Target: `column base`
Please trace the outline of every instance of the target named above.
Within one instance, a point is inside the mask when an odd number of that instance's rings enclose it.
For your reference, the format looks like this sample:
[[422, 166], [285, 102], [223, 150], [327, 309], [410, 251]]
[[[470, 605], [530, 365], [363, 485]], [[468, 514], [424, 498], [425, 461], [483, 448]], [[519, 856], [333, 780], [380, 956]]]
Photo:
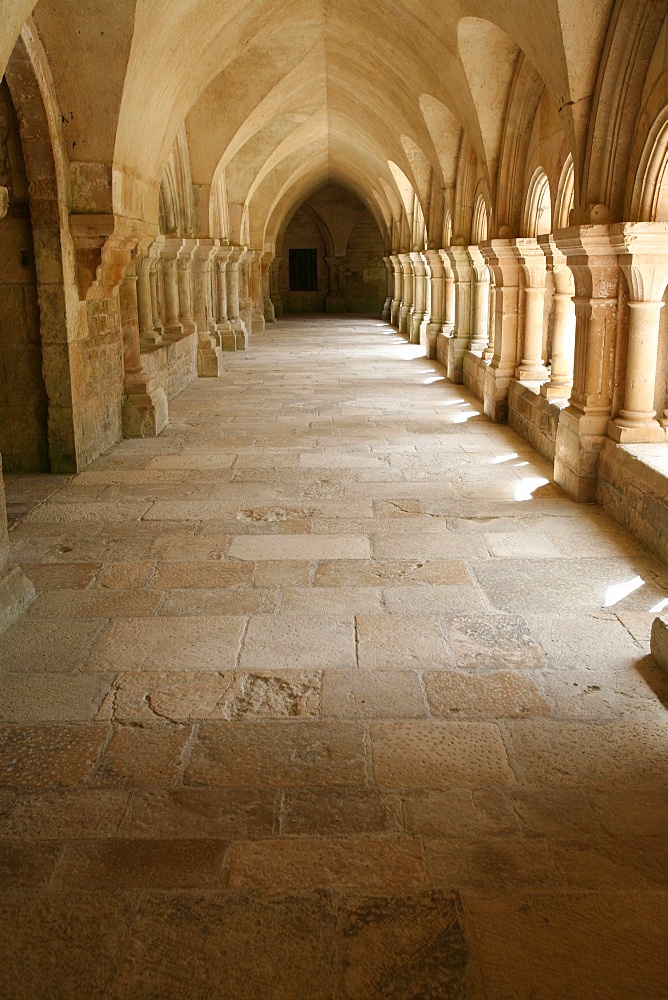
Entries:
[[392, 326], [398, 327], [399, 321], [400, 306], [400, 302], [393, 300], [390, 311], [390, 316], [389, 321]]
[[11, 566], [0, 579], [0, 633], [6, 629], [9, 625], [36, 597], [36, 593], [32, 583], [17, 566]]
[[657, 664], [664, 672], [668, 674], [668, 616], [663, 615], [655, 618], [651, 628], [650, 651], [653, 658]]
[[572, 383], [561, 385], [554, 385], [549, 382], [541, 384], [540, 390], [540, 394], [549, 400], [564, 399], [568, 399], [571, 393]]
[[265, 332], [265, 319], [263, 315], [259, 313], [253, 313], [252, 319], [251, 334], [260, 334]]
[[168, 423], [168, 404], [166, 395], [162, 386], [143, 392], [130, 392], [125, 394], [122, 404], [122, 415], [123, 437], [128, 438], [135, 438], [154, 437], [158, 436]]
[[556, 438], [554, 470], [554, 480], [573, 499], [579, 502], [595, 502], [596, 497], [599, 457], [607, 438], [608, 414], [586, 414], [571, 406], [561, 412]]
[[248, 345], [248, 332], [242, 320], [231, 320], [235, 344], [235, 350], [246, 350]]
[[220, 377], [223, 371], [222, 350], [210, 335], [200, 333], [198, 337], [197, 360], [197, 371], [198, 377]]
[[608, 423], [608, 436], [614, 441], [621, 444], [642, 443], [652, 443], [666, 441], [668, 432], [666, 428], [662, 427], [656, 420], [634, 426], [628, 426], [615, 420]]
[[499, 369], [489, 366], [485, 373], [483, 387], [483, 407], [485, 415], [495, 423], [506, 423], [508, 418], [508, 395], [510, 386], [515, 378], [510, 374], [502, 373]]
[[390, 322], [391, 307], [391, 303], [392, 301], [391, 297], [387, 297], [384, 303], [381, 314], [381, 319], [386, 322]]
[[430, 360], [437, 360], [437, 342], [441, 329], [440, 324], [433, 323], [429, 323], [426, 328], [425, 333], [425, 341], [426, 357]]
[[266, 323], [272, 323], [276, 322], [276, 313], [274, 305], [271, 300], [265, 300], [264, 305], [264, 319]]
[[408, 337], [411, 323], [412, 307], [405, 306], [401, 306], [399, 313], [399, 323], [398, 325], [399, 333]]
[[184, 335], [184, 327], [179, 323], [164, 327], [163, 340], [168, 341], [180, 340]]
[[545, 382], [550, 376], [550, 372], [545, 366], [528, 364], [526, 365], [520, 365], [515, 372], [515, 378], [519, 381]]
[[468, 344], [467, 340], [455, 337], [450, 337], [448, 341], [447, 368], [447, 376], [449, 380], [455, 384], [462, 384], [463, 380], [463, 361], [464, 353]]

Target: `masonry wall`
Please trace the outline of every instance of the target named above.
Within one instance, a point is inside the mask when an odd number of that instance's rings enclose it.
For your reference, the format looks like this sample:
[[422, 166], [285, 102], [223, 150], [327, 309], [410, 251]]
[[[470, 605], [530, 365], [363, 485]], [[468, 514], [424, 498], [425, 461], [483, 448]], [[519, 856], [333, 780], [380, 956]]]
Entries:
[[345, 282], [345, 299], [347, 309], [352, 312], [376, 315], [380, 316], [387, 289], [386, 269], [383, 260], [383, 245], [381, 236], [374, 219], [365, 209], [350, 235], [348, 243]]
[[161, 345], [146, 352], [142, 352], [142, 365], [147, 373], [155, 380], [155, 385], [163, 388], [169, 401], [185, 389], [197, 376], [197, 333], [193, 333], [178, 340]]
[[40, 324], [32, 229], [30, 220], [27, 182], [18, 122], [6, 83], [0, 83], [0, 184], [9, 189], [9, 209], [7, 217], [0, 222], [0, 451], [6, 472], [28, 472], [49, 471], [49, 451], [47, 433], [47, 397], [43, 381]]
[[598, 463], [597, 500], [611, 516], [621, 524], [654, 554], [664, 561], [668, 561], [668, 497], [666, 493], [666, 477], [668, 473], [668, 462], [665, 443], [633, 445], [619, 445], [608, 439], [603, 447]]
[[[300, 208], [293, 217], [286, 230], [281, 250], [281, 264], [279, 272], [279, 291], [285, 312], [324, 312], [329, 285], [325, 243], [321, 234], [316, 225], [304, 209]], [[289, 281], [289, 249], [317, 249], [317, 267], [318, 289], [312, 292], [291, 291]]]

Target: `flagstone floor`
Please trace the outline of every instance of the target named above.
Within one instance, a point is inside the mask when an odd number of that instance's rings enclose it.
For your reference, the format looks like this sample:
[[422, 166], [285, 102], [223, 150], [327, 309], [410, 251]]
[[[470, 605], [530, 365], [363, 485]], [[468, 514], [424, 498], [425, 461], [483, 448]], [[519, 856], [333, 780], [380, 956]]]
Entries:
[[429, 1000], [442, 998], [649, 998], [666, 996], [668, 903], [668, 684], [647, 656], [651, 609], [668, 597], [668, 571], [595, 507], [574, 504], [550, 481], [550, 467], [509, 428], [488, 423], [475, 400], [387, 325], [374, 320], [312, 317], [281, 322], [253, 340], [248, 353], [227, 354], [221, 380], [198, 380], [170, 404], [170, 425], [157, 440], [125, 440], [77, 477], [7, 476], [13, 555], [39, 592], [26, 614], [0, 638], [0, 996], [10, 998]]

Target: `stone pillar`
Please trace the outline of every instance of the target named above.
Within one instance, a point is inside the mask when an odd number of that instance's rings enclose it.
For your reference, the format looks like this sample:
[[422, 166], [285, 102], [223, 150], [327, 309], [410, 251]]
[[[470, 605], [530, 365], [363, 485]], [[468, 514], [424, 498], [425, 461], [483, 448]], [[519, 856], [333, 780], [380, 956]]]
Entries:
[[279, 317], [283, 315], [283, 299], [280, 290], [280, 273], [281, 257], [276, 255], [271, 262], [270, 279], [271, 299], [274, 310], [275, 317]]
[[468, 248], [472, 266], [473, 294], [470, 351], [482, 356], [489, 344], [489, 320], [490, 278], [489, 271], [478, 246], [474, 245]]
[[455, 325], [448, 342], [447, 365], [447, 378], [454, 383], [461, 384], [463, 379], [463, 353], [469, 348], [471, 336], [471, 287], [473, 272], [468, 249], [463, 246], [451, 246], [448, 251], [453, 273], [455, 286]]
[[272, 300], [272, 294], [271, 281], [273, 256], [270, 254], [263, 254], [261, 258], [261, 276], [263, 296], [263, 307], [265, 324], [267, 322], [274, 323], [276, 319], [275, 309]]
[[498, 239], [481, 244], [481, 252], [495, 280], [494, 347], [494, 354], [485, 374], [483, 402], [485, 414], [495, 422], [506, 422], [508, 413], [508, 392], [511, 382], [515, 377], [517, 353], [519, 279], [519, 265], [516, 246], [512, 240]]
[[[33, 584], [24, 574], [18, 566], [12, 565], [8, 533], [4, 485], [2, 477], [2, 460], [0, 455], [0, 634], [19, 615], [36, 596]], [[0, 217], [3, 215], [0, 203]]]
[[251, 304], [251, 332], [260, 334], [264, 332], [265, 328], [262, 273], [261, 268], [262, 250], [251, 250], [247, 251], [248, 260], [249, 282], [249, 296]]
[[546, 270], [546, 260], [543, 252], [534, 239], [522, 239], [516, 241], [519, 262], [524, 279], [523, 354], [515, 373], [517, 380], [543, 382], [550, 376], [543, 360], [544, 312]]
[[179, 306], [179, 319], [185, 336], [197, 332], [197, 325], [192, 314], [192, 262], [196, 241], [192, 240], [184, 240], [177, 257], [177, 271]]
[[123, 383], [122, 420], [124, 437], [156, 437], [168, 423], [167, 399], [163, 388], [155, 385], [142, 366], [140, 345], [136, 270], [133, 262], [128, 268], [118, 290], [122, 336], [123, 358]]
[[423, 252], [411, 252], [410, 256], [414, 277], [414, 303], [409, 332], [410, 343], [426, 345], [426, 329], [430, 319], [429, 302], [429, 287], [430, 273], [426, 257]]
[[619, 443], [637, 443], [666, 440], [666, 429], [655, 418], [656, 412], [654, 408], [660, 319], [663, 306], [663, 295], [668, 279], [668, 223], [632, 223], [611, 227], [611, 241], [618, 252], [620, 266], [627, 280], [629, 291], [629, 317], [628, 344], [623, 406], [608, 428], [608, 435]]
[[213, 239], [198, 240], [193, 252], [195, 299], [195, 308], [194, 315], [198, 337], [197, 358], [197, 372], [199, 377], [219, 377], [223, 372], [222, 349], [218, 342], [216, 326], [213, 320], [212, 297], [212, 279], [213, 259], [218, 248]]
[[401, 303], [403, 292], [403, 271], [399, 255], [393, 254], [390, 259], [391, 259], [393, 271], [393, 295], [390, 308], [390, 321], [391, 325], [398, 328]]
[[444, 301], [444, 268], [442, 259], [438, 250], [429, 250], [424, 253], [428, 262], [430, 277], [431, 305], [429, 322], [426, 328], [426, 356], [430, 359], [435, 359], [437, 338], [442, 329]]
[[173, 340], [181, 338], [184, 332], [179, 317], [178, 266], [177, 255], [182, 245], [182, 241], [169, 239], [161, 249], [165, 306], [165, 313], [164, 334], [165, 338]]
[[150, 262], [149, 271], [149, 280], [153, 329], [156, 343], [161, 343], [164, 332], [164, 327], [160, 319], [158, 300], [158, 280], [159, 272], [160, 248], [154, 244], [149, 253]]
[[248, 339], [247, 329], [240, 313], [240, 258], [244, 251], [242, 246], [232, 246], [230, 250], [230, 254], [227, 265], [227, 295], [229, 320], [235, 337], [236, 350], [246, 350]]
[[228, 315], [227, 280], [227, 266], [231, 251], [230, 246], [218, 246], [214, 259], [214, 265], [217, 284], [217, 302], [216, 327], [222, 351], [236, 351], [236, 339]]
[[386, 297], [382, 309], [381, 317], [383, 321], [390, 323], [391, 312], [391, 308], [394, 286], [394, 274], [392, 260], [390, 256], [384, 256], [383, 260], [386, 270]]
[[552, 275], [554, 289], [552, 299], [552, 344], [550, 374], [550, 379], [542, 384], [540, 389], [541, 395], [550, 400], [568, 398], [573, 377], [573, 361], [575, 337], [575, 309], [573, 298], [575, 289], [572, 274], [566, 264], [566, 258], [557, 247], [551, 236], [539, 236], [538, 242], [546, 258], [547, 269]]
[[574, 276], [576, 320], [573, 385], [568, 407], [561, 412], [557, 433], [554, 472], [555, 480], [570, 496], [579, 501], [592, 502], [596, 499], [596, 489], [598, 458], [606, 439], [612, 399], [613, 361], [617, 324], [619, 266], [616, 253], [610, 242], [610, 234], [608, 225], [590, 225], [563, 231], [565, 235], [555, 240]]
[[252, 334], [252, 303], [250, 295], [250, 280], [249, 276], [250, 260], [253, 252], [243, 248], [240, 258], [239, 267], [239, 311], [248, 335]]
[[488, 342], [487, 346], [483, 352], [483, 357], [485, 361], [491, 361], [494, 355], [495, 330], [496, 308], [496, 286], [494, 277], [488, 267], [489, 279], [488, 321]]
[[448, 250], [440, 249], [439, 254], [443, 263], [444, 278], [443, 320], [441, 331], [445, 336], [450, 337], [454, 331], [456, 311], [456, 303], [455, 280], [451, 262], [448, 254]]
[[156, 328], [153, 316], [153, 312], [150, 270], [154, 263], [149, 254], [149, 247], [142, 245], [136, 250], [135, 263], [137, 279], [138, 321], [140, 342], [148, 347], [162, 344], [162, 338], [160, 328]]
[[414, 290], [414, 278], [412, 264], [410, 257], [408, 253], [401, 253], [399, 257], [402, 269], [402, 299], [399, 314], [399, 332], [404, 335], [409, 336], [411, 325], [411, 317], [413, 312]]

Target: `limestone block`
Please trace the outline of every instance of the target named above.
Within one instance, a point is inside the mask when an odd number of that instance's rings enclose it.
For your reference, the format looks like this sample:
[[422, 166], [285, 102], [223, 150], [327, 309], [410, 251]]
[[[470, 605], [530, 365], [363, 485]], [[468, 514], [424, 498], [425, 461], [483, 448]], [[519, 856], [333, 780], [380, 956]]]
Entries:
[[0, 634], [13, 620], [35, 597], [35, 589], [31, 582], [18, 567], [11, 567], [0, 580]]
[[668, 673], [668, 616], [663, 615], [655, 618], [652, 627], [650, 645], [652, 657], [661, 668]]
[[214, 339], [210, 336], [205, 334], [200, 334], [198, 339], [197, 358], [197, 373], [199, 377], [220, 377], [223, 371], [222, 352], [222, 348], [215, 344]]
[[168, 405], [165, 390], [160, 387], [143, 394], [127, 394], [123, 401], [123, 436], [127, 438], [157, 437], [168, 423]]

